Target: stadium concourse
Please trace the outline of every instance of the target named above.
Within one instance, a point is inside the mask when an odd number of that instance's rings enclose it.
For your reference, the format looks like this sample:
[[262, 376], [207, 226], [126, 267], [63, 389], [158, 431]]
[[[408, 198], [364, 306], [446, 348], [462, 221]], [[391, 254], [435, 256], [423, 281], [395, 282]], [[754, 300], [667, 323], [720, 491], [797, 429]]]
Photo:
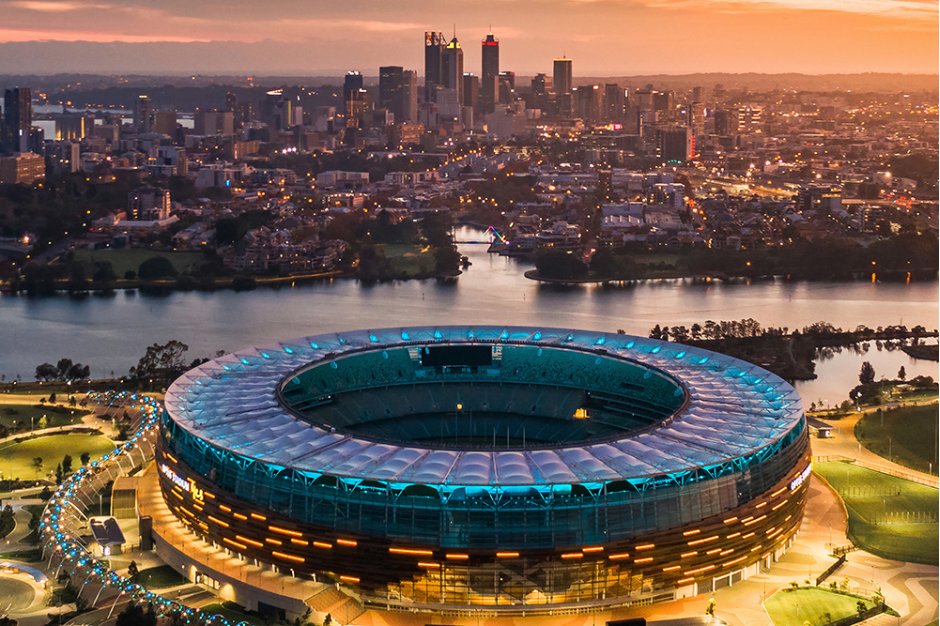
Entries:
[[[183, 527], [237, 561], [303, 580], [333, 583], [337, 592], [367, 608], [474, 614], [511, 615], [597, 611], [620, 606], [636, 606], [710, 593], [758, 575], [781, 557], [794, 540], [806, 501], [809, 471], [808, 433], [800, 400], [788, 383], [750, 363], [699, 349], [637, 337], [574, 330], [515, 327], [420, 327], [357, 331], [300, 338], [215, 359], [185, 374], [168, 390], [156, 453], [157, 477], [166, 507]], [[231, 593], [250, 608], [290, 610], [271, 595], [261, 600], [234, 583]]]

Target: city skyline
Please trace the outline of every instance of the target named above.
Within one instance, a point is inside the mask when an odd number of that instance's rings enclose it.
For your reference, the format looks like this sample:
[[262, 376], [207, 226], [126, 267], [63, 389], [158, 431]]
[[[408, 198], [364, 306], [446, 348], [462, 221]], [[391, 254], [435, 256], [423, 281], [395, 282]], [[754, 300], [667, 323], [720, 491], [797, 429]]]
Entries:
[[[3, 0], [5, 23], [0, 29], [0, 73], [79, 71], [94, 63], [98, 72], [273, 72], [330, 74], [391, 64], [421, 67], [420, 32], [443, 29], [445, 36], [476, 43], [491, 31], [502, 43], [500, 66], [525, 76], [550, 71], [552, 58], [564, 56], [574, 59], [580, 76], [639, 73], [752, 72], [800, 72], [809, 74], [876, 71], [912, 73], [937, 71], [937, 8], [934, 3], [910, 0], [809, 3], [802, 0], [659, 3], [635, 0], [564, 1], [544, 0], [539, 12], [522, 3], [481, 2], [472, 6], [407, 4], [393, 8], [356, 0], [341, 7], [304, 7], [291, 0], [281, 0], [263, 5], [202, 3], [197, 7], [173, 1], [156, 8], [131, 2], [99, 1], [90, 7], [66, 0]], [[478, 72], [481, 62], [479, 45], [466, 45], [465, 66]], [[119, 19], [101, 20], [103, 13]]]

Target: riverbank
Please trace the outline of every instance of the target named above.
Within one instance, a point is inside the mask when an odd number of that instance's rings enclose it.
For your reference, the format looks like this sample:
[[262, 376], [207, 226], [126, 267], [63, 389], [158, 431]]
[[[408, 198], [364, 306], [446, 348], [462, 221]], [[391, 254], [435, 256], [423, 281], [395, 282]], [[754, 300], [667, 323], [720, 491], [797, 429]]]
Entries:
[[916, 345], [902, 346], [902, 350], [907, 354], [913, 358], [934, 361], [940, 361], [940, 345], [936, 344], [924, 345], [926, 344], [918, 344]]
[[541, 275], [536, 268], [524, 272], [524, 277], [529, 280], [549, 285], [572, 286], [597, 285], [601, 286], [638, 284], [643, 282], [680, 279], [702, 284], [719, 283], [744, 283], [777, 281], [794, 282], [838, 282], [853, 283], [866, 282], [908, 283], [913, 280], [935, 282], [939, 279], [936, 270], [925, 270], [918, 272], [881, 272], [877, 274], [855, 273], [841, 277], [821, 276], [817, 277], [788, 274], [762, 274], [750, 273], [730, 274], [719, 272], [708, 273], [684, 272], [677, 270], [658, 270], [639, 277], [621, 277], [601, 276], [589, 274], [582, 277], [554, 278]]

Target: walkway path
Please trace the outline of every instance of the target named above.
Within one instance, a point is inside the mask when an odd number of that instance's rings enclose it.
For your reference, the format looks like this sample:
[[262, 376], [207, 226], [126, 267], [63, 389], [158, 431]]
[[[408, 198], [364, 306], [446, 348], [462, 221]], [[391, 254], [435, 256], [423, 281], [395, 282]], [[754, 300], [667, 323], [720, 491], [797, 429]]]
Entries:
[[[940, 479], [937, 475], [933, 475], [912, 469], [889, 460], [865, 448], [858, 440], [855, 434], [855, 426], [865, 413], [873, 413], [877, 410], [871, 406], [860, 413], [855, 413], [836, 420], [820, 418], [837, 428], [831, 438], [815, 438], [812, 443], [814, 457], [841, 456], [859, 460], [872, 469], [878, 469], [935, 487], [940, 487]], [[931, 402], [936, 406], [936, 401]]]

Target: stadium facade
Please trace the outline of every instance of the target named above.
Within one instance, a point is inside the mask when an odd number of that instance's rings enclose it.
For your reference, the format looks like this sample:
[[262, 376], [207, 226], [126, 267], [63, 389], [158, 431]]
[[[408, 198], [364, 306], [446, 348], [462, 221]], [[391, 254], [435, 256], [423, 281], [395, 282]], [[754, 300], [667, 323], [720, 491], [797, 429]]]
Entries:
[[779, 558], [797, 532], [804, 509], [809, 462], [808, 435], [800, 398], [787, 382], [750, 363], [697, 348], [626, 335], [532, 327], [419, 327], [359, 331], [307, 337], [212, 359], [179, 378], [167, 392], [157, 459], [162, 496], [181, 523], [209, 542], [289, 575], [309, 575], [343, 584], [368, 604], [416, 609], [596, 606], [671, 598], [710, 591], [745, 578]]

